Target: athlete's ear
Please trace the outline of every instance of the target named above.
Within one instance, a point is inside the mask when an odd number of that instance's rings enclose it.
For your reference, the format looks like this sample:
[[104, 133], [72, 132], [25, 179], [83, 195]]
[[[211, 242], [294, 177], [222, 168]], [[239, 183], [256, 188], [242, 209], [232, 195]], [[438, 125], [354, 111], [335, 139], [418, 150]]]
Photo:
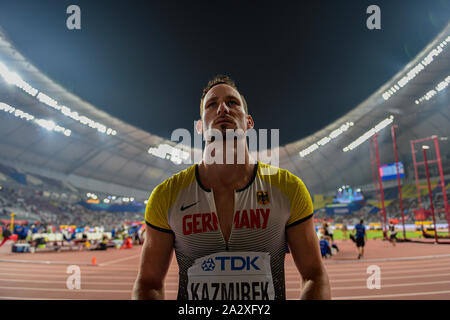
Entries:
[[203, 126], [201, 118], [200, 120], [198, 120], [195, 126], [198, 134], [202, 135], [203, 133]]
[[252, 116], [248, 115], [247, 118], [247, 129], [253, 129], [254, 127], [254, 122]]

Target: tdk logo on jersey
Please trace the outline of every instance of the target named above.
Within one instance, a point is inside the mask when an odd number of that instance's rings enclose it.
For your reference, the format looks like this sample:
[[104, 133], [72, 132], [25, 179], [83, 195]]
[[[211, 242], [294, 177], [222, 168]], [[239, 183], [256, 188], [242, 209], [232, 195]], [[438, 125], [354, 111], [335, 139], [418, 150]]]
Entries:
[[215, 268], [215, 264], [213, 260], [211, 259], [213, 258], [210, 258], [208, 259], [204, 261], [203, 260], [202, 267], [203, 271], [213, 271]]
[[215, 257], [216, 261], [220, 261], [220, 267], [221, 271], [228, 270], [234, 271], [251, 270], [260, 270], [260, 268], [256, 265], [256, 261], [257, 261], [259, 257], [257, 256], [252, 258], [248, 256], [243, 257], [241, 256], [223, 256], [219, 257]]

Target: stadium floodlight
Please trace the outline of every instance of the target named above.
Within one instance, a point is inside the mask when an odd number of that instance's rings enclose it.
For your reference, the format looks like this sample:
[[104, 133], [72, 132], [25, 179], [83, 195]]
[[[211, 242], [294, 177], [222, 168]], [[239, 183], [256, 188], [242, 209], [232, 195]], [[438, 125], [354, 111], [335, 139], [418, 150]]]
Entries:
[[59, 111], [66, 116], [72, 118], [72, 119], [90, 127], [102, 133], [106, 133], [108, 135], [116, 135], [117, 131], [113, 130], [112, 128], [108, 128], [104, 125], [93, 120], [85, 116], [81, 116], [76, 112], [72, 112], [68, 107], [60, 105], [57, 101], [44, 93], [39, 91], [26, 82], [16, 73], [9, 70], [4, 64], [0, 63], [0, 74], [3, 78], [8, 84], [13, 84], [20, 88], [29, 94], [37, 99], [42, 103], [54, 109]]
[[23, 119], [27, 121], [33, 121], [33, 122], [49, 131], [53, 131], [62, 133], [66, 136], [71, 136], [71, 130], [65, 128], [56, 124], [56, 123], [51, 120], [41, 119], [37, 119], [32, 115], [19, 109], [13, 107], [5, 103], [0, 103], [0, 110], [13, 115], [18, 118]]
[[326, 145], [330, 140], [331, 142], [331, 138], [328, 137], [324, 137], [326, 138], [321, 139], [317, 144], [321, 146], [322, 146]]
[[321, 139], [307, 148], [300, 151], [299, 154], [301, 157], [305, 157], [319, 148], [319, 146], [323, 146], [330, 142], [331, 140], [336, 138], [344, 132], [348, 130], [350, 127], [354, 125], [354, 123], [352, 122], [346, 122], [346, 123], [342, 125], [338, 128], [332, 131], [328, 136]]
[[36, 119], [38, 120], [34, 121], [42, 127], [49, 131], [52, 131], [55, 127], [56, 126], [54, 122], [50, 120], [40, 119]]
[[387, 101], [389, 99], [397, 92], [402, 88], [410, 81], [415, 78], [418, 74], [425, 70], [428, 65], [433, 62], [435, 58], [441, 54], [446, 48], [450, 40], [450, 36], [446, 36], [448, 37], [444, 40], [429, 52], [428, 55], [417, 64], [404, 76], [395, 84], [390, 88], [382, 94], [383, 99]]
[[355, 140], [347, 146], [343, 148], [344, 153], [354, 149], [364, 142], [370, 138], [376, 133], [380, 131], [393, 122], [395, 116], [391, 115], [389, 117], [383, 120], [374, 127], [369, 130]]
[[309, 154], [318, 149], [319, 147], [317, 143], [314, 143], [314, 144], [305, 149], [300, 152], [300, 156], [303, 157], [304, 157]]
[[34, 97], [38, 92], [38, 90], [34, 88], [22, 79], [17, 73], [11, 72], [8, 70], [4, 64], [0, 63], [0, 74], [8, 84], [10, 84], [15, 85]]
[[86, 197], [87, 196], [89, 198], [96, 200], [98, 199], [97, 195], [93, 193], [87, 193]]
[[58, 102], [47, 95], [41, 92], [39, 92], [38, 96], [37, 94], [37, 99], [41, 102], [57, 110], [61, 110], [61, 106], [58, 105]]
[[450, 81], [450, 76], [448, 76], [445, 80], [441, 81], [436, 87], [436, 90], [439, 92], [443, 90], [449, 85]]
[[427, 145], [423, 145], [422, 148], [423, 149], [427, 150], [431, 148]]
[[53, 131], [62, 133], [66, 136], [70, 136], [71, 135], [71, 131], [70, 130], [55, 124], [52, 120], [40, 119], [34, 119], [34, 122], [45, 129], [49, 131]]
[[450, 83], [450, 75], [443, 80], [438, 83], [435, 87], [435, 88], [430, 90], [420, 98], [416, 100], [415, 101], [416, 104], [419, 104], [425, 101], [427, 101], [434, 97], [437, 93], [442, 91], [447, 88]]
[[157, 148], [151, 147], [148, 149], [148, 153], [163, 159], [167, 159], [178, 165], [182, 163], [183, 160], [187, 160], [189, 157], [189, 153], [185, 151], [171, 146], [167, 144], [160, 144]]

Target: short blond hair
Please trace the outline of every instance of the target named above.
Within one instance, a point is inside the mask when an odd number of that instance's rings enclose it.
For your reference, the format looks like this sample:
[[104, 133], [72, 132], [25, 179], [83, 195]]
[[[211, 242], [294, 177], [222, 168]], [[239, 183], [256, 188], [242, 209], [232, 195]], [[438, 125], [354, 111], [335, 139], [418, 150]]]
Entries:
[[230, 86], [239, 92], [241, 98], [243, 102], [243, 106], [246, 113], [248, 114], [248, 110], [247, 103], [244, 97], [239, 91], [234, 81], [229, 76], [225, 75], [216, 75], [213, 79], [209, 81], [207, 85], [203, 90], [200, 102], [200, 117], [202, 117], [203, 109], [203, 105], [204, 99], [209, 90], [215, 86], [221, 84], [225, 84]]

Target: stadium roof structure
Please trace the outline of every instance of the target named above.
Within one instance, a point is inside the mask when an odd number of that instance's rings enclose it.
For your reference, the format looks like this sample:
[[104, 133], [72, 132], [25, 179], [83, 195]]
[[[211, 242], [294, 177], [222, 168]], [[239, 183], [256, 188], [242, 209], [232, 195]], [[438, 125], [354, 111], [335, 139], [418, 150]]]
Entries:
[[[168, 177], [188, 166], [154, 156], [148, 153], [149, 148], [165, 144], [175, 147], [175, 143], [132, 126], [104, 112], [62, 87], [36, 68], [19, 52], [0, 28], [0, 162], [30, 172], [69, 182], [81, 189], [146, 198], [154, 187]], [[450, 24], [406, 66], [391, 79], [369, 97], [344, 116], [310, 136], [279, 148], [279, 166], [288, 170], [302, 178], [312, 193], [323, 193], [334, 190], [344, 184], [354, 186], [372, 183], [369, 141], [362, 141], [378, 130], [381, 163], [393, 163], [394, 159], [390, 131], [391, 124], [399, 125], [398, 136], [399, 159], [405, 163], [406, 171], [411, 165], [411, 153], [410, 140], [435, 135], [441, 138], [441, 154], [445, 167], [449, 170], [450, 154], [449, 142], [450, 124], [449, 91], [447, 87], [450, 81]]]

